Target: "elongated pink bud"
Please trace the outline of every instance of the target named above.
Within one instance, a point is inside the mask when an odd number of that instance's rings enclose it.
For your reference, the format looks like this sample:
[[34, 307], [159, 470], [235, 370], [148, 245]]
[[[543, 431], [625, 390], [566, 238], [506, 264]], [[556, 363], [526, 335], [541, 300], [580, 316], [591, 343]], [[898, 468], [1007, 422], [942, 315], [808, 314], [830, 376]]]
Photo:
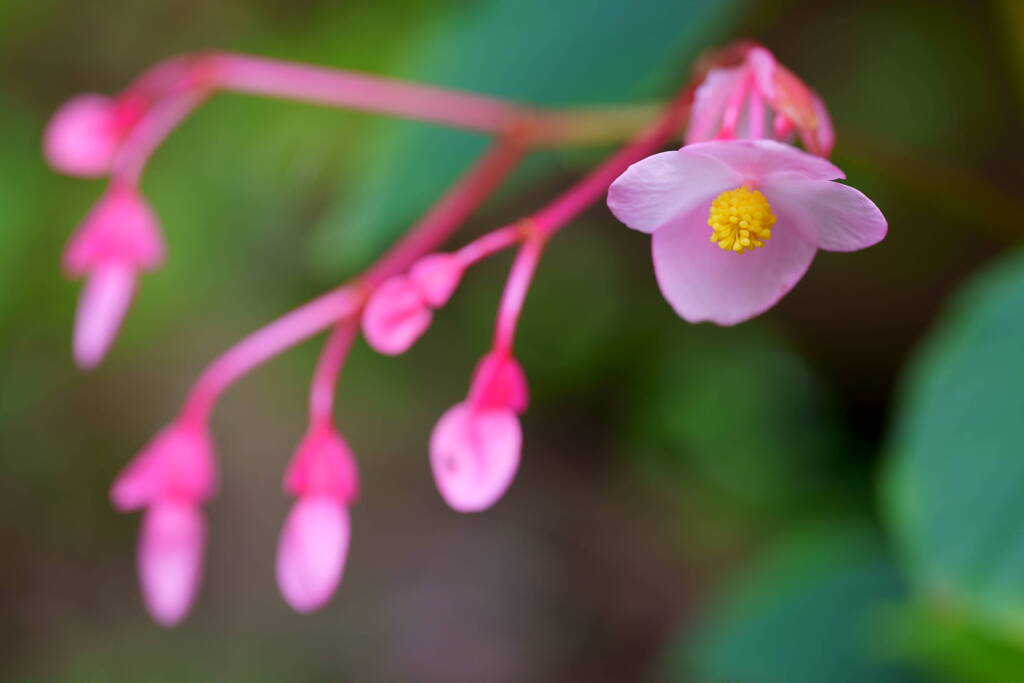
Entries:
[[205, 540], [205, 522], [197, 506], [188, 502], [171, 499], [157, 502], [149, 507], [143, 519], [138, 549], [138, 568], [144, 603], [155, 621], [166, 627], [174, 626], [184, 618], [193, 601], [199, 584]]
[[276, 561], [276, 578], [281, 593], [291, 607], [301, 613], [311, 612], [325, 605], [333, 595], [341, 579], [350, 540], [350, 521], [347, 506], [336, 497], [323, 495], [301, 497], [292, 508], [281, 532]]
[[434, 253], [420, 259], [410, 268], [408, 277], [410, 281], [419, 291], [424, 301], [432, 308], [436, 309], [445, 305], [460, 282], [464, 269], [464, 265], [459, 257], [454, 254], [446, 253]]
[[48, 123], [44, 136], [44, 152], [47, 159], [54, 168], [69, 175], [93, 177], [108, 173], [122, 135], [116, 123], [115, 106], [112, 98], [96, 94], [83, 94], [72, 98], [59, 108]]
[[500, 499], [512, 482], [519, 466], [521, 445], [521, 429], [518, 418], [511, 409], [474, 410], [466, 403], [459, 403], [445, 413], [434, 428], [430, 442], [430, 453], [433, 475], [439, 491], [450, 507], [460, 512], [477, 512], [487, 509]]
[[409, 349], [428, 328], [432, 320], [432, 314], [419, 290], [405, 276], [394, 276], [383, 282], [369, 298], [361, 320], [365, 338], [372, 348], [385, 355], [398, 355]]
[[133, 267], [122, 262], [115, 261], [99, 266], [92, 271], [80, 296], [74, 324], [73, 341], [73, 357], [81, 369], [90, 369], [98, 365], [109, 349], [121, 325], [134, 294], [136, 278], [136, 273]]

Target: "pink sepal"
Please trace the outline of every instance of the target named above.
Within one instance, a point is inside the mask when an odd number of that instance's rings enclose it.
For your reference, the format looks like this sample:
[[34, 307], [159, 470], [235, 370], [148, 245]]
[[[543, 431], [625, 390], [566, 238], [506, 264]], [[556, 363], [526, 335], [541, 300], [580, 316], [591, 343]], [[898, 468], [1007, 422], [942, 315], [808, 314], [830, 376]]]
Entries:
[[298, 497], [311, 496], [330, 496], [349, 504], [357, 499], [359, 492], [359, 482], [358, 469], [351, 449], [342, 437], [330, 426], [313, 426], [299, 445], [286, 472], [283, 484], [285, 492]]
[[162, 429], [117, 477], [111, 489], [111, 499], [114, 506], [121, 511], [129, 511], [169, 499], [199, 503], [210, 497], [214, 491], [216, 480], [212, 446], [205, 427], [184, 421], [177, 421]]
[[502, 352], [492, 351], [482, 358], [475, 370], [469, 393], [468, 402], [476, 408], [483, 410], [508, 408], [518, 413], [525, 411], [528, 404], [528, 391], [526, 378], [521, 366], [516, 359]]
[[63, 264], [67, 273], [72, 276], [83, 276], [101, 265], [114, 262], [130, 265], [140, 270], [152, 269], [161, 264], [164, 258], [164, 243], [156, 217], [150, 207], [135, 189], [122, 185], [114, 185], [100, 199], [73, 235], [64, 251]]

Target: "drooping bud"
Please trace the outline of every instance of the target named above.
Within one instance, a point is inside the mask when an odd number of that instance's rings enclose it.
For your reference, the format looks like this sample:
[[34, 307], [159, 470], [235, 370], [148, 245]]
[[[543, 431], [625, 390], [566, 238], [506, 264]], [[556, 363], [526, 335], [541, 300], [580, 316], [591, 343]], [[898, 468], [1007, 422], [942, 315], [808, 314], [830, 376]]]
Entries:
[[115, 157], [122, 142], [145, 112], [145, 104], [142, 98], [129, 95], [113, 98], [97, 94], [82, 94], [72, 98], [62, 105], [51, 118], [44, 133], [44, 153], [49, 163], [57, 170], [70, 175], [86, 177], [97, 177], [110, 172]]
[[200, 503], [212, 496], [216, 483], [212, 445], [205, 427], [188, 421], [179, 420], [167, 426], [152, 439], [117, 477], [111, 489], [111, 499], [114, 506], [121, 511], [131, 511], [166, 500], [184, 500]]
[[301, 496], [291, 509], [281, 533], [276, 562], [276, 576], [279, 589], [290, 606], [298, 612], [307, 613], [318, 609], [329, 601], [341, 580], [350, 538], [350, 521], [347, 506], [337, 497], [325, 495]]
[[448, 253], [436, 253], [420, 258], [410, 269], [408, 279], [419, 291], [424, 301], [432, 308], [437, 309], [445, 305], [458, 285], [464, 270], [464, 264], [457, 255]]
[[525, 375], [521, 366], [516, 359], [505, 353], [491, 352], [482, 359], [475, 370], [469, 394], [469, 403], [483, 409], [508, 408], [517, 413], [525, 412], [528, 402], [528, 390]]
[[103, 196], [72, 237], [64, 251], [64, 267], [69, 275], [88, 278], [76, 314], [73, 350], [76, 361], [82, 368], [91, 368], [99, 363], [114, 339], [132, 299], [138, 272], [158, 266], [164, 258], [164, 245], [155, 216], [150, 208], [134, 189], [118, 185], [113, 187]]

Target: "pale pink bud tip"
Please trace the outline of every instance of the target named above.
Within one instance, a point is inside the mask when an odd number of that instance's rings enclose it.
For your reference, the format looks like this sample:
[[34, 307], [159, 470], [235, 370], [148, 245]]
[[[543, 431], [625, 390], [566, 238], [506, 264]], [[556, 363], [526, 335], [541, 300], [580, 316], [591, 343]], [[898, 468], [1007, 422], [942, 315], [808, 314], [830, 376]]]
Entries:
[[91, 273], [81, 294], [76, 314], [73, 337], [73, 355], [78, 366], [84, 369], [90, 369], [98, 365], [110, 347], [120, 327], [134, 293], [136, 274], [134, 268], [119, 262], [111, 262], [98, 267]]
[[205, 538], [205, 521], [195, 505], [169, 500], [158, 502], [148, 508], [143, 520], [138, 551], [138, 568], [144, 601], [154, 620], [166, 627], [174, 626], [186, 615], [194, 599], [199, 582]]
[[409, 349], [428, 328], [432, 320], [432, 314], [418, 289], [404, 276], [395, 276], [383, 282], [374, 292], [368, 300], [362, 319], [363, 332], [367, 341], [375, 350], [386, 355], [398, 355]]
[[111, 490], [111, 499], [114, 506], [121, 511], [130, 511], [168, 499], [201, 502], [212, 494], [215, 483], [215, 472], [212, 446], [205, 428], [189, 423], [175, 422], [160, 431], [116, 478]]
[[445, 305], [458, 285], [464, 270], [464, 264], [455, 254], [441, 253], [435, 253], [422, 258], [413, 265], [409, 272], [409, 279], [419, 291], [424, 301], [431, 307], [436, 309]]
[[111, 98], [94, 94], [83, 94], [73, 98], [61, 106], [50, 120], [44, 135], [44, 152], [49, 163], [56, 169], [66, 174], [80, 176], [99, 176], [108, 172], [120, 140], [120, 135], [115, 122], [115, 106]]
[[350, 540], [350, 522], [348, 510], [343, 502], [332, 496], [313, 496], [300, 498], [289, 513], [281, 533], [276, 562], [276, 575], [279, 588], [287, 603], [298, 612], [307, 613], [322, 607], [331, 598], [341, 579]]
[[460, 512], [475, 512], [487, 509], [502, 497], [514, 478], [520, 461], [521, 429], [517, 415], [510, 409], [473, 410], [465, 403], [459, 403], [447, 411], [438, 422], [431, 436], [430, 447], [431, 465], [438, 490], [450, 507]]
[[518, 413], [525, 411], [528, 403], [528, 390], [524, 372], [516, 359], [501, 353], [491, 352], [482, 359], [476, 368], [469, 394], [469, 402], [478, 409], [509, 408]]

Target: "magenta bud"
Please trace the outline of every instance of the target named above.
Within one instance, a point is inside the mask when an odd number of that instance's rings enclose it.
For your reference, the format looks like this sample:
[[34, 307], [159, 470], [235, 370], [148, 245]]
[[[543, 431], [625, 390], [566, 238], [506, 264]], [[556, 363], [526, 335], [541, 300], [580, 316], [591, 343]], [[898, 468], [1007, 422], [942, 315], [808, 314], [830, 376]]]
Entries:
[[276, 578], [281, 593], [291, 607], [301, 613], [311, 612], [325, 605], [333, 595], [341, 579], [350, 540], [350, 522], [348, 510], [343, 502], [332, 496], [318, 495], [300, 498], [291, 509], [281, 533], [276, 560]]
[[519, 466], [521, 445], [521, 428], [516, 414], [509, 409], [474, 410], [466, 403], [459, 403], [445, 413], [434, 428], [430, 442], [430, 459], [435, 482], [440, 493], [449, 506], [460, 512], [478, 512], [488, 508], [501, 498], [512, 482]]
[[463, 263], [456, 254], [444, 253], [434, 253], [426, 256], [418, 260], [410, 269], [408, 277], [410, 281], [419, 291], [424, 301], [431, 307], [436, 309], [445, 305], [460, 282], [464, 269]]
[[492, 352], [484, 356], [475, 370], [469, 394], [469, 403], [479, 409], [496, 409], [508, 408], [518, 413], [525, 411], [528, 403], [528, 392], [526, 378], [521, 366], [515, 358], [503, 353]]
[[419, 290], [405, 276], [394, 276], [381, 283], [369, 298], [362, 317], [362, 325], [365, 338], [372, 348], [385, 355], [398, 355], [409, 349], [428, 328], [432, 320], [432, 314]]
[[284, 488], [286, 493], [300, 497], [327, 495], [348, 503], [354, 502], [358, 496], [359, 488], [358, 468], [350, 448], [343, 438], [330, 425], [311, 429], [298, 447], [284, 478]]
[[112, 98], [96, 94], [83, 94], [72, 98], [61, 106], [50, 119], [44, 134], [44, 152], [47, 159], [54, 168], [69, 175], [90, 177], [101, 176], [109, 171], [121, 138], [116, 121], [116, 106]]
[[205, 540], [205, 522], [196, 505], [171, 499], [154, 502], [147, 510], [143, 518], [138, 549], [138, 569], [144, 602], [153, 619], [163, 626], [170, 627], [180, 622], [187, 613], [193, 601], [199, 584]]
[[131, 511], [169, 499], [177, 499], [199, 503], [212, 495], [215, 484], [215, 472], [212, 446], [205, 427], [181, 420], [167, 426], [154, 437], [116, 478], [110, 493], [113, 506], [122, 511]]

